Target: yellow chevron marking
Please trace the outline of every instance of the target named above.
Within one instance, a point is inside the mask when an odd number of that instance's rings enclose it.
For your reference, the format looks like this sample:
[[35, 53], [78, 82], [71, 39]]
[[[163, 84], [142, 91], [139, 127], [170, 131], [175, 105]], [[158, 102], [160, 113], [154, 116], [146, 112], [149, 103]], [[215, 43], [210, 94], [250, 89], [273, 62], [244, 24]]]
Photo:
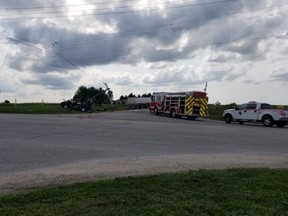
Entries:
[[192, 96], [188, 96], [190, 97], [187, 97], [185, 102], [186, 114], [189, 115], [193, 115], [193, 106], [200, 106], [200, 116], [205, 117], [207, 115], [208, 107], [208, 102], [207, 98], [197, 98]]
[[205, 116], [207, 115], [208, 107], [208, 100], [206, 98], [202, 98], [201, 101], [201, 105], [200, 116], [206, 117]]

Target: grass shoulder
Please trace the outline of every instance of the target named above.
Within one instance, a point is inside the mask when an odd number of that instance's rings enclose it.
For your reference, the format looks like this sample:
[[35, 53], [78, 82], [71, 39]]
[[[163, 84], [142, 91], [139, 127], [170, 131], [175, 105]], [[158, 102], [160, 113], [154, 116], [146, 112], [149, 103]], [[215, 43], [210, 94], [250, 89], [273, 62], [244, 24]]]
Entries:
[[[73, 110], [67, 109], [65, 109], [62, 107], [57, 103], [21, 103], [17, 104], [0, 104], [0, 113], [11, 113], [32, 114], [56, 114], [75, 113], [80, 113], [82, 112]], [[111, 111], [115, 111], [124, 110], [128, 108], [126, 105], [110, 104], [104, 104], [100, 106], [94, 106], [93, 108], [94, 112]]]
[[191, 171], [186, 173], [166, 174], [150, 176], [119, 178], [87, 183], [81, 183], [63, 187], [49, 188], [27, 193], [8, 195], [0, 197], [0, 209], [1, 215], [71, 215], [220, 215], [224, 216], [243, 215], [286, 215], [288, 211], [288, 170], [252, 169], [231, 169], [227, 170], [209, 170]]

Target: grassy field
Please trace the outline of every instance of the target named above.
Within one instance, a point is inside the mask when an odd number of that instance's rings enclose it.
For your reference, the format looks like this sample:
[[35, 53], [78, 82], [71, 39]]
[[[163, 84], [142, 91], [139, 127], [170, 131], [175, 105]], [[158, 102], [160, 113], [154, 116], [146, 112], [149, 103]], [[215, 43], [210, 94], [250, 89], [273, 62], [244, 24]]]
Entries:
[[235, 215], [264, 216], [269, 215], [286, 216], [288, 213], [288, 170], [252, 169], [230, 169], [232, 170], [195, 171], [191, 171], [187, 173], [167, 174], [153, 176], [120, 178], [112, 180], [103, 180], [96, 182], [76, 184], [70, 186], [44, 189], [28, 193], [23, 193], [11, 195], [7, 195], [0, 197], [0, 215], [3, 216], [19, 215], [23, 216], [44, 215], [78, 215], [146, 215], [198, 215], [196, 216], [207, 215], [231, 216]]
[[[53, 104], [51, 103], [47, 104], [35, 103], [11, 104], [2, 104], [4, 103], [0, 104], [0, 113], [11, 113], [44, 114], [54, 114], [75, 113], [80, 113], [80, 112], [62, 108], [59, 104]], [[217, 120], [223, 120], [222, 115], [224, 110], [227, 109], [234, 108], [236, 104], [223, 105], [219, 105], [209, 104], [208, 107], [209, 116], [206, 118]], [[114, 104], [105, 104], [100, 107], [98, 106], [94, 106], [93, 108], [94, 112], [111, 111], [127, 110], [128, 109], [128, 105]], [[284, 109], [288, 110], [288, 106], [283, 106]], [[277, 108], [277, 106], [274, 107]]]
[[[45, 104], [37, 103], [24, 103], [20, 104], [0, 104], [0, 113], [10, 113], [43, 114], [57, 114], [72, 113], [71, 110], [62, 108], [60, 104], [56, 104], [48, 103], [50, 104], [43, 103]], [[232, 105], [209, 105], [209, 118], [211, 119], [222, 120], [222, 114], [225, 108], [226, 109], [235, 107]], [[110, 111], [124, 110], [128, 109], [128, 106], [126, 105], [117, 104], [113, 105], [107, 104], [109, 105], [105, 104], [100, 107], [99, 106], [95, 107], [95, 105], [93, 108], [94, 112], [100, 112], [105, 110]], [[73, 113], [79, 113], [81, 112], [73, 111]]]
[[208, 106], [208, 111], [209, 115], [208, 118], [210, 119], [219, 120], [223, 120], [223, 119], [222, 115], [224, 110], [227, 109], [231, 109], [235, 107], [235, 104], [225, 105], [217, 105], [211, 104], [209, 105]]
[[[72, 113], [72, 112], [71, 110], [62, 108], [60, 104], [56, 104], [48, 103], [50, 104], [43, 103], [45, 104], [39, 103], [22, 103], [20, 104], [0, 104], [0, 113], [14, 113], [35, 114], [57, 114]], [[108, 111], [112, 111], [123, 110], [127, 109], [127, 106], [123, 105], [115, 105], [105, 104], [100, 107], [98, 106], [94, 106], [93, 108], [94, 112], [107, 110]], [[81, 112], [76, 111], [72, 111], [75, 113], [75, 112], [79, 113]]]

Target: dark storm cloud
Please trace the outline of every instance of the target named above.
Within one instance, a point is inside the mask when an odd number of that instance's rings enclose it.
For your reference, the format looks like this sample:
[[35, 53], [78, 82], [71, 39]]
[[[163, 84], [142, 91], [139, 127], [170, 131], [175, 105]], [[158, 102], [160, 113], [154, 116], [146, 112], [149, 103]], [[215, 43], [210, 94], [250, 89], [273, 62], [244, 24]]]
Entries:
[[[76, 70], [80, 67], [115, 63], [130, 64], [136, 64], [143, 61], [153, 63], [166, 61], [171, 62], [190, 58], [195, 55], [195, 51], [210, 47], [211, 52], [222, 51], [226, 54], [215, 58], [214, 62], [223, 63], [232, 56], [239, 55], [244, 60], [252, 60], [261, 58], [263, 54], [259, 48], [262, 39], [254, 40], [244, 40], [237, 43], [239, 39], [250, 38], [257, 32], [256, 37], [263, 36], [280, 28], [284, 18], [274, 17], [249, 19], [245, 18], [245, 14], [239, 14], [235, 20], [229, 20], [232, 16], [223, 16], [229, 14], [257, 8], [264, 8], [268, 6], [265, 1], [253, 0], [232, 1], [213, 4], [202, 4], [213, 1], [183, 1], [184, 7], [176, 7], [164, 10], [154, 10], [156, 6], [151, 3], [146, 11], [118, 14], [117, 7], [130, 6], [119, 11], [136, 10], [131, 2], [115, 3], [115, 10], [104, 10], [110, 14], [90, 16], [77, 16], [72, 19], [65, 17], [56, 18], [56, 16], [65, 14], [65, 12], [42, 16], [55, 17], [48, 19], [5, 20], [2, 27], [16, 38], [20, 38], [20, 42], [17, 46], [19, 52], [11, 55], [10, 67], [19, 70], [31, 70], [35, 73], [41, 74], [53, 71], [63, 72], [67, 70]], [[65, 1], [45, 1], [45, 5], [41, 0], [29, 1], [29, 6], [22, 1], [0, 1], [2, 7], [31, 7], [61, 5]], [[32, 84], [37, 82], [53, 87], [53, 80], [49, 74], [46, 80], [42, 75], [38, 78], [25, 82]], [[220, 70], [212, 73], [212, 80], [219, 80], [223, 78], [224, 71]], [[62, 80], [57, 86], [68, 87], [68, 83]], [[152, 82], [160, 82], [162, 77], [158, 76]], [[23, 60], [23, 54], [33, 60]], [[176, 73], [169, 78], [178, 80]], [[181, 2], [171, 4], [173, 6], [181, 6]], [[185, 44], [179, 49], [180, 45], [186, 37]], [[233, 79], [238, 76], [232, 74], [229, 79]], [[112, 28], [111, 32], [104, 29]], [[193, 4], [200, 4], [196, 6], [188, 6]], [[36, 12], [41, 14], [41, 8]], [[91, 27], [96, 30], [88, 31]], [[38, 47], [33, 49], [30, 45]], [[231, 43], [234, 39], [236, 43]]]
[[[144, 11], [126, 14], [112, 14], [103, 16], [89, 17], [85, 17], [89, 23], [96, 19], [100, 21], [102, 26], [108, 23], [115, 22], [118, 32], [124, 32], [118, 40], [98, 40], [98, 38], [103, 38], [103, 33], [97, 33], [93, 35], [77, 31], [77, 29], [71, 30], [66, 27], [62, 18], [56, 23], [42, 21], [44, 20], [33, 21], [33, 26], [30, 20], [21, 20], [21, 22], [11, 22], [9, 25], [16, 38], [21, 38], [28, 41], [50, 42], [70, 40], [71, 44], [60, 48], [64, 56], [83, 66], [96, 64], [105, 64], [121, 60], [121, 56], [130, 54], [128, 49], [135, 39], [141, 37], [148, 43], [153, 43], [152, 47], [159, 44], [164, 46], [168, 46], [175, 43], [181, 35], [181, 28], [191, 26], [186, 23], [178, 24], [184, 21], [194, 20], [200, 17], [214, 16], [218, 13], [222, 11], [224, 6], [225, 10], [234, 9], [237, 5], [233, 3], [228, 3], [208, 5], [194, 7], [169, 9], [165, 12], [157, 11], [152, 11], [148, 13]], [[150, 57], [146, 55], [145, 59], [149, 61], [160, 61], [164, 60], [177, 59], [178, 51], [174, 55], [171, 51], [167, 54], [162, 54], [163, 57], [155, 56], [152, 52]], [[9, 1], [9, 4], [5, 3], [4, 6], [8, 7], [28, 7], [28, 5], [22, 4], [17, 6], [17, 1]], [[42, 1], [33, 1], [29, 3], [29, 7], [43, 6]], [[90, 38], [94, 36], [94, 42], [83, 41], [79, 43], [79, 38]], [[44, 44], [46, 47], [46, 52], [53, 52], [47, 48], [48, 44]], [[125, 32], [128, 32], [129, 39], [125, 38]], [[188, 53], [185, 52], [181, 54], [184, 56]], [[61, 1], [56, 3], [61, 6]], [[126, 10], [134, 9], [129, 2], [131, 9]], [[45, 4], [50, 6], [51, 2]], [[160, 28], [153, 28], [158, 25]], [[129, 50], [133, 53], [133, 48]], [[194, 3], [204, 2], [198, 1]], [[172, 28], [169, 24], [173, 24]], [[175, 33], [173, 29], [177, 30]], [[134, 62], [136, 60], [132, 58]]]

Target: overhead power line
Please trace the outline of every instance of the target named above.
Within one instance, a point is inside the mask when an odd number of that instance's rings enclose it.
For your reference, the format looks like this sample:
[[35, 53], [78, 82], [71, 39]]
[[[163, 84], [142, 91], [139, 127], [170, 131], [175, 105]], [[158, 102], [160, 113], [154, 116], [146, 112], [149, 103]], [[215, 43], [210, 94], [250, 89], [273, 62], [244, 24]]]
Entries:
[[[280, 38], [281, 37], [283, 38], [288, 36], [287, 32], [286, 34], [280, 33], [282, 34], [277, 34], [262, 36], [258, 36], [247, 38], [239, 38], [231, 40], [226, 41], [222, 41], [215, 43], [202, 44], [198, 45], [192, 45], [184, 46], [181, 48], [185, 49], [189, 48], [194, 49], [204, 48], [210, 46], [214, 46], [221, 45], [238, 42], [241, 41], [249, 41], [267, 39], [276, 37]], [[103, 59], [110, 59], [119, 57], [132, 56], [132, 54], [131, 53], [127, 54], [116, 55], [102, 56], [98, 56], [82, 58], [71, 58], [69, 59], [65, 57], [60, 53], [60, 58], [67, 62], [75, 68], [78, 69], [81, 74], [87, 76], [85, 77], [89, 77], [90, 80], [94, 80], [95, 77], [93, 76], [88, 72], [83, 71], [82, 68], [79, 67], [74, 63], [71, 61], [84, 60], [90, 60], [90, 61], [94, 59], [96, 60]], [[167, 50], [159, 50], [155, 51], [155, 50], [150, 51], [152, 50], [147, 51], [143, 50], [141, 52], [136, 55], [140, 57], [146, 54], [153, 53], [163, 53], [167, 52]], [[38, 60], [40, 59], [30, 59], [23, 57], [24, 59], [32, 61], [43, 62]], [[58, 50], [57, 44], [55, 44], [55, 49]], [[57, 65], [48, 64], [51, 66], [57, 67]], [[169, 52], [174, 51], [169, 49], [168, 53]]]
[[[58, 41], [58, 46], [68, 46], [86, 43], [92, 43], [100, 41], [113, 40], [135, 37], [140, 36], [146, 36], [151, 35], [162, 34], [170, 32], [176, 32], [186, 30], [197, 27], [197, 26], [201, 26], [201, 24], [203, 24], [198, 22], [202, 21], [223, 17], [230, 16], [256, 11], [271, 9], [279, 6], [280, 5], [274, 5], [276, 6], [271, 6], [267, 7], [235, 12], [228, 13], [202, 18], [193, 19], [180, 22], [166, 24], [144, 28], [134, 29], [129, 31], [121, 32], [113, 34], [108, 34], [102, 37], [84, 38], [73, 39], [63, 40]], [[190, 23], [192, 22], [196, 22], [198, 23], [193, 23], [189, 25], [183, 26], [178, 26], [181, 24]], [[284, 6], [288, 6], [288, 3], [281, 5], [280, 6], [284, 7]], [[209, 24], [212, 25], [214, 24]]]
[[8, 40], [13, 42], [14, 43], [18, 43], [34, 48], [41, 50], [42, 50], [42, 49], [36, 46], [35, 43], [33, 43], [29, 41], [22, 38], [17, 37], [5, 31], [2, 32], [9, 35], [10, 35], [12, 36], [1, 35], [0, 33], [0, 36], [6, 38]]
[[[61, 11], [56, 11], [56, 9], [61, 8], [59, 9], [63, 8], [62, 11], [63, 13], [63, 11], [67, 11], [68, 8], [90, 6], [95, 6], [104, 5], [106, 6], [110, 4], [124, 3], [135, 2], [139, 3], [139, 0], [127, 0], [123, 1], [113, 1], [92, 3], [80, 4], [68, 5], [70, 4], [64, 5], [46, 6], [40, 7], [42, 6], [36, 7], [30, 7], [18, 8], [14, 8], [0, 9], [0, 12], [3, 11], [11, 12], [12, 13], [16, 11], [19, 12], [27, 10], [35, 10], [37, 9], [38, 11], [42, 9], [43, 10], [52, 9], [54, 13], [61, 12]], [[155, 2], [150, 2], [145, 4], [137, 5], [138, 6], [144, 6], [159, 5], [170, 4], [174, 4], [178, 2], [184, 2], [181, 0], [174, 0], [173, 2], [169, 1]], [[119, 6], [117, 7], [113, 7], [113, 9], [131, 8], [131, 6]], [[102, 8], [99, 10], [110, 10], [111, 8], [110, 6], [109, 8], [105, 7], [107, 8]], [[194, 1], [192, 0], [186, 0], [186, 4], [187, 2], [188, 1]], [[78, 11], [83, 11], [81, 10], [75, 10]]]
[[[277, 37], [281, 37], [283, 38], [288, 36], [288, 34], [278, 33], [274, 33], [273, 35], [257, 36], [248, 38], [238, 38], [230, 40], [217, 42], [215, 43], [211, 43], [196, 45], [189, 45], [181, 47], [182, 48], [193, 48], [198, 49], [204, 47], [220, 45], [238, 42], [241, 41], [247, 41], [256, 40], [267, 39]], [[102, 59], [119, 57], [126, 56], [131, 56], [131, 54], [122, 54], [120, 55], [115, 55], [103, 56], [99, 56], [80, 58], [70, 58], [70, 61], [96, 59]], [[158, 51], [152, 50], [153, 51], [149, 50], [149, 51], [142, 50], [139, 55], [140, 56], [144, 54], [150, 53], [154, 53], [169, 52], [166, 50], [156, 50]]]
[[119, 3], [139, 2], [139, 0], [121, 0], [117, 1], [112, 1], [98, 2], [94, 3], [76, 4], [67, 4], [61, 5], [47, 6], [43, 6], [25, 7], [18, 7], [10, 8], [0, 9], [0, 11], [11, 10], [27, 10], [44, 9], [53, 9], [58, 8], [75, 7], [83, 6], [98, 5], [103, 5]]
[[[75, 15], [75, 13], [73, 16], [69, 15], [65, 15], [45, 16], [41, 16], [21, 17], [6, 17], [0, 18], [0, 20], [18, 20], [37, 19], [56, 18], [74, 17], [83, 16], [89, 16], [94, 15], [92, 16], [111, 15], [132, 13], [143, 12], [147, 12], [147, 9], [140, 9], [136, 10], [116, 11], [112, 11], [93, 13]], [[206, 2], [204, 3], [188, 4], [175, 5], [173, 6], [165, 7], [166, 11], [168, 9], [173, 9], [182, 8], [199, 6], [215, 4], [224, 3], [229, 3], [239, 1], [237, 0], [220, 0], [222, 1]], [[148, 10], [150, 12], [162, 10], [161, 8], [152, 8]], [[39, 14], [32, 14], [35, 15], [43, 15], [43, 13]], [[78, 11], [73, 11], [76, 12]]]
[[[191, 45], [181, 47], [183, 48], [196, 48], [194, 49], [204, 48], [210, 46], [214, 46], [228, 44], [237, 42], [242, 41], [249, 41], [266, 39], [275, 38], [283, 38], [288, 37], [288, 34], [279, 33], [275, 33], [272, 35], [258, 36], [247, 38], [239, 38], [231, 40], [217, 42], [215, 43], [211, 43], [196, 45]], [[101, 56], [97, 56], [81, 58], [72, 58], [68, 61], [84, 60], [99, 59], [105, 59], [118, 57], [127, 56], [131, 56], [131, 54], [123, 54], [119, 55], [113, 55]], [[143, 50], [137, 55], [140, 56], [144, 54], [151, 53], [167, 52], [167, 50], [156, 50], [158, 51], [152, 50], [147, 51]], [[44, 62], [39, 59], [28, 58], [23, 56], [17, 56], [19, 57], [28, 60], [26, 61]], [[72, 66], [75, 67], [79, 68], [76, 64], [72, 63]], [[48, 64], [55, 67], [59, 67], [59, 65]], [[83, 73], [83, 70], [80, 71]]]
[[[139, 3], [139, 0], [126, 0], [122, 1], [111, 1], [92, 3], [80, 4], [68, 5], [70, 4], [65, 5], [45, 6], [28, 7], [16, 8], [12, 8], [0, 9], [0, 11], [14, 11], [29, 10], [33, 10], [37, 9], [37, 10], [41, 9], [45, 10], [46, 9], [52, 9], [54, 10], [58, 8], [62, 8], [66, 9], [68, 7], [72, 7], [91, 6], [105, 5], [109, 4], [133, 2]], [[156, 2], [152, 2], [150, 1], [149, 3], [137, 5], [138, 6], [146, 6], [157, 5], [174, 4], [178, 2], [184, 3], [183, 2], [182, 0], [175, 0], [173, 1], [168, 1]], [[122, 6], [120, 7], [113, 7], [114, 11], [116, 9], [127, 8], [131, 8], [131, 6]], [[193, 5], [213, 4], [215, 2], [208, 2], [204, 3], [199, 3]], [[232, 1], [238, 1], [236, 0], [229, 0], [223, 1], [225, 0], [220, 0], [219, 3], [223, 2]], [[101, 10], [109, 10], [112, 8], [108, 7], [110, 8], [101, 8]], [[185, 1], [187, 4], [187, 1], [194, 1], [192, 0], [187, 0]]]
[[[73, 62], [76, 60], [87, 59], [85, 60], [94, 59], [107, 59], [115, 57], [128, 56], [132, 54], [120, 55], [101, 56], [82, 58], [76, 58], [72, 59], [72, 58], [69, 59], [64, 56], [61, 54], [62, 55], [57, 55], [63, 60], [69, 64], [71, 66], [80, 70], [82, 70], [81, 68], [77, 66], [78, 65]], [[187, 22], [196, 21], [214, 18], [218, 17], [229, 16], [236, 14], [243, 13], [243, 11], [239, 12], [237, 12], [226, 14], [221, 14], [218, 16], [211, 17], [207, 18], [201, 18], [194, 20], [190, 20], [182, 22], [176, 23], [172, 23], [165, 25], [162, 26], [165, 27], [171, 27], [167, 30], [171, 31], [179, 31], [184, 29], [182, 28], [191, 28], [191, 25], [180, 27], [174, 27], [174, 26], [178, 24]], [[146, 35], [150, 34], [154, 34], [158, 32], [151, 31], [147, 33], [148, 32], [139, 33], [135, 34], [137, 33], [130, 31], [128, 31], [133, 33], [132, 34], [124, 35], [124, 37], [133, 36], [135, 36], [146, 34]], [[5, 36], [8, 39], [13, 40], [17, 40], [17, 42], [25, 44], [26, 43], [30, 44], [28, 45], [34, 44], [29, 41], [24, 39], [18, 38], [18, 40], [16, 37], [12, 38]], [[244, 12], [248, 12], [257, 10], [261, 10], [271, 8], [288, 5], [288, 3], [284, 3], [286, 4], [278, 5], [259, 9], [253, 9], [244, 11]], [[274, 36], [270, 36], [266, 37], [258, 37], [249, 39], [245, 39], [245, 37], [243, 40], [256, 40], [268, 38], [272, 38]], [[197, 48], [197, 47], [201, 48], [201, 46], [207, 46], [212, 45], [214, 44], [210, 44], [208, 45], [203, 45], [185, 46], [182, 48], [189, 48], [189, 47], [193, 48], [193, 47]], [[141, 55], [141, 54], [157, 52], [166, 52], [164, 51], [145, 51], [145, 50], [139, 54]], [[243, 39], [237, 39], [237, 40], [226, 42], [221, 42], [213, 45], [235, 42], [238, 40], [242, 40]], [[150, 27], [151, 30], [152, 29], [159, 29], [158, 26], [153, 26], [155, 27]], [[142, 28], [143, 29], [138, 29], [137, 31], [141, 30], [150, 29], [149, 28]], [[60, 45], [59, 40], [56, 46], [59, 47]], [[127, 32], [123, 32], [120, 34], [126, 34]], [[105, 40], [105, 37], [101, 38]], [[172, 25], [174, 28], [171, 28]], [[71, 45], [75, 45], [75, 43], [73, 44]], [[85, 38], [84, 41], [86, 40]]]
[[[178, 26], [181, 24], [203, 21], [216, 18], [235, 15], [250, 12], [275, 8], [276, 7], [283, 7], [288, 5], [288, 3], [277, 5], [266, 7], [253, 9], [242, 11], [237, 11], [233, 12], [204, 18], [200, 18], [183, 21], [182, 22], [170, 23], [161, 25], [153, 26], [146, 28], [133, 29], [129, 31], [116, 33], [114, 34], [109, 34], [101, 37], [85, 38], [72, 39], [68, 40], [63, 40], [57, 41], [57, 46], [73, 46], [78, 44], [87, 43], [92, 43], [105, 40], [115, 40], [119, 39], [135, 37], [140, 36], [146, 36], [155, 34], [161, 34], [169, 32], [174, 32], [186, 30], [196, 27], [201, 25], [201, 23], [193, 23], [189, 25], [185, 26]], [[45, 46], [52, 43], [47, 41], [45, 45], [43, 42], [38, 41], [30, 41], [13, 35], [7, 32], [3, 31], [3, 32], [12, 36], [7, 36], [3, 35], [1, 36], [13, 42], [18, 43], [39, 49], [38, 45]]]
[[59, 57], [70, 65], [73, 66], [74, 69], [76, 69], [83, 74], [85, 74], [85, 75], [90, 77], [90, 81], [91, 80], [95, 79], [90, 75], [84, 72], [82, 68], [75, 64], [70, 60], [64, 56], [60, 50], [58, 48], [58, 44], [59, 43], [56, 42], [52, 43], [53, 48], [56, 50], [56, 55], [59, 56]]

